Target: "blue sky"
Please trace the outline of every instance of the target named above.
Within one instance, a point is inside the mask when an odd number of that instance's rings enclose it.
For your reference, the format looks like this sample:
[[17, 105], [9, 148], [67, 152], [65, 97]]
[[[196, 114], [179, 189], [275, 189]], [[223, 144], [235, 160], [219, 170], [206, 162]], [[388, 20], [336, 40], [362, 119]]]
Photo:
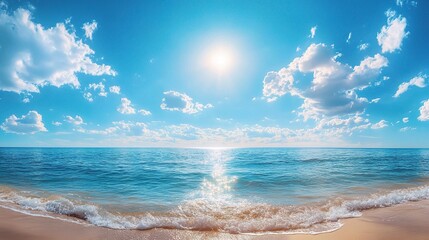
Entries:
[[427, 28], [429, 5], [426, 1], [393, 0], [384, 1], [129, 1], [125, 4], [109, 1], [1, 1], [0, 19], [0, 146], [53, 146], [216, 147], [296, 146], [321, 147], [429, 147], [429, 78], [429, 28]]

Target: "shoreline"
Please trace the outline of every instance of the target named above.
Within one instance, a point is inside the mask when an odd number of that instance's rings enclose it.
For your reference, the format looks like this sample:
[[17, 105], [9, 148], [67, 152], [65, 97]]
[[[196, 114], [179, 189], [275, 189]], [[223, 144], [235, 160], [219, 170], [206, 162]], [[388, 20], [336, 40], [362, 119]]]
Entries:
[[311, 240], [359, 239], [372, 240], [378, 240], [382, 239], [397, 240], [407, 239], [418, 240], [427, 240], [429, 233], [429, 200], [420, 200], [422, 201], [409, 202], [389, 207], [366, 210], [361, 217], [345, 219], [341, 220], [343, 226], [337, 230], [331, 232], [316, 234], [272, 234], [258, 235], [232, 234], [206, 231], [208, 232], [168, 229], [134, 230], [116, 230], [85, 224], [75, 223], [76, 219], [71, 217], [57, 216], [62, 219], [57, 219], [55, 214], [51, 217], [34, 216], [9, 209], [0, 205], [0, 239], [17, 240], [28, 240], [26, 239], [39, 240], [61, 239], [68, 240], [85, 240], [106, 239], [110, 240], [137, 239], [230, 239], [255, 239], [260, 240], [264, 239]]

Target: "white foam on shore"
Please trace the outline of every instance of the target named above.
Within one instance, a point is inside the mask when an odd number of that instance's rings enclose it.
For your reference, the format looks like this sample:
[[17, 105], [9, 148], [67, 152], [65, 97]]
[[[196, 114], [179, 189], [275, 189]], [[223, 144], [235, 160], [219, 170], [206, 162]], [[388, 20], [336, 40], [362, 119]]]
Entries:
[[265, 234], [290, 234], [300, 233], [315, 234], [332, 231], [341, 227], [340, 219], [362, 216], [361, 211], [371, 209], [391, 206], [411, 201], [429, 199], [429, 185], [417, 187], [397, 190], [381, 194], [375, 194], [352, 200], [335, 199], [322, 203], [311, 205], [285, 206], [277, 206], [261, 203], [253, 203], [245, 200], [235, 199], [229, 196], [212, 198], [200, 198], [186, 201], [173, 210], [166, 212], [153, 212], [126, 214], [120, 214], [114, 213], [93, 204], [74, 201], [61, 197], [51, 197], [45, 198], [27, 195], [18, 191], [0, 189], [0, 202], [14, 204], [18, 207], [10, 209], [27, 214], [50, 213], [60, 214], [78, 218], [97, 226], [119, 229], [139, 229], [143, 230], [155, 228], [183, 229], [194, 230], [205, 230], [256, 235]]

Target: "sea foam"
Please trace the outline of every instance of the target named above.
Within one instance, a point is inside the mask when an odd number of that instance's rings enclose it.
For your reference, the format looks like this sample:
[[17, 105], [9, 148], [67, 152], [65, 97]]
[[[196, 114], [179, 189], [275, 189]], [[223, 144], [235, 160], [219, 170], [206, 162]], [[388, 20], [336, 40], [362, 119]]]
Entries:
[[322, 202], [306, 205], [294, 205], [280, 206], [261, 203], [256, 203], [226, 195], [222, 197], [212, 198], [198, 198], [185, 201], [170, 211], [160, 212], [119, 213], [105, 207], [69, 199], [60, 196], [40, 197], [12, 189], [0, 188], [0, 202], [19, 211], [30, 214], [60, 214], [80, 219], [97, 226], [119, 229], [138, 229], [143, 230], [155, 228], [182, 229], [206, 231], [216, 231], [232, 233], [257, 234], [276, 233], [316, 233], [332, 231], [342, 226], [340, 220], [346, 218], [359, 217], [364, 210], [391, 206], [411, 201], [429, 199], [429, 184], [418, 187], [394, 190], [389, 192], [374, 194], [359, 198], [346, 200], [341, 198], [337, 198]]

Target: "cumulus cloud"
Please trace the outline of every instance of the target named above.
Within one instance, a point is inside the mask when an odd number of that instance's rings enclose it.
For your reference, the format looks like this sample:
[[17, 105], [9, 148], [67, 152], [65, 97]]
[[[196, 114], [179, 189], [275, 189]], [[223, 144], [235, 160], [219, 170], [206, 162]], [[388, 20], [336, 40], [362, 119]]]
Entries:
[[135, 114], [136, 112], [135, 108], [132, 105], [130, 100], [126, 98], [121, 98], [121, 102], [120, 106], [116, 110], [122, 114]]
[[405, 31], [407, 24], [406, 18], [405, 18], [400, 15], [395, 18], [396, 12], [389, 10], [386, 13], [387, 18], [388, 16], [387, 24], [382, 27], [381, 31], [377, 35], [377, 39], [378, 43], [382, 48], [382, 53], [389, 52], [393, 52], [401, 48], [402, 42], [403, 40], [409, 33]]
[[345, 134], [349, 135], [355, 131], [357, 130], [361, 130], [370, 128], [371, 126], [369, 119], [364, 118], [358, 114], [350, 116], [344, 118], [336, 117], [325, 118], [320, 120], [315, 128], [319, 130], [323, 129], [326, 130], [334, 131], [338, 134], [340, 135]]
[[[359, 115], [353, 115], [345, 117], [336, 117], [326, 118], [321, 121], [313, 128], [292, 129], [273, 126], [262, 126], [258, 124], [250, 125], [237, 125], [232, 128], [208, 128], [200, 127], [188, 124], [168, 125], [157, 128], [141, 122], [123, 121], [113, 122], [111, 126], [105, 129], [97, 129], [93, 130], [81, 129], [81, 132], [89, 134], [97, 134], [113, 136], [113, 141], [118, 140], [116, 143], [121, 144], [127, 143], [134, 146], [142, 145], [173, 146], [220, 146], [219, 144], [226, 146], [337, 146], [348, 145], [343, 139], [349, 136], [366, 131], [373, 131], [372, 126], [375, 125], [367, 119]], [[383, 122], [377, 124], [381, 126]]]
[[363, 43], [359, 45], [358, 44], [358, 49], [361, 51], [366, 50], [368, 48], [369, 44], [370, 43]]
[[150, 111], [144, 109], [140, 109], [139, 111], [138, 109], [138, 113], [139, 113], [144, 116], [148, 116], [152, 114]]
[[5, 120], [1, 126], [1, 129], [8, 133], [25, 134], [34, 134], [38, 132], [42, 132], [47, 131], [42, 120], [42, 115], [38, 113], [39, 112], [32, 110], [34, 111], [29, 111], [26, 115], [22, 115], [20, 119], [14, 115], [12, 115], [6, 119]]
[[[279, 97], [288, 94], [301, 97], [304, 101], [300, 108], [302, 112], [298, 113], [303, 116], [305, 120], [309, 118], [316, 118], [321, 115], [328, 116], [361, 112], [370, 101], [357, 95], [358, 91], [369, 86], [374, 79], [380, 74], [382, 68], [388, 66], [388, 61], [384, 56], [377, 54], [372, 57], [368, 57], [362, 60], [358, 66], [352, 67], [337, 60], [338, 53], [335, 53], [332, 48], [324, 44], [311, 44], [301, 57], [297, 57], [286, 67], [277, 72], [268, 72], [263, 81], [264, 86], [263, 91], [264, 98], [269, 102], [275, 101]], [[310, 87], [302, 89], [295, 85], [295, 75], [298, 73], [313, 73], [313, 77]]]
[[115, 131], [118, 132], [122, 132], [126, 133], [126, 135], [136, 136], [143, 135], [149, 131], [147, 128], [147, 124], [140, 122], [131, 122], [119, 121], [117, 122], [113, 122], [113, 126], [114, 125], [116, 129]]
[[97, 28], [97, 23], [94, 19], [91, 23], [89, 22], [84, 23], [82, 28], [85, 32], [85, 36], [91, 40], [92, 40], [92, 37], [93, 33]]
[[102, 96], [103, 97], [107, 97], [108, 93], [108, 92], [116, 94], [120, 94], [120, 87], [118, 86], [111, 86], [107, 89], [103, 82], [98, 82], [100, 83], [93, 83], [89, 84], [87, 88], [85, 88], [85, 91], [83, 95], [86, 100], [90, 102], [93, 102], [94, 100], [94, 95]]
[[374, 124], [372, 124], [371, 128], [374, 129], [380, 129], [384, 128], [388, 126], [388, 122], [385, 120], [380, 120], [380, 121]]
[[149, 138], [157, 138], [163, 131], [158, 132], [148, 129], [147, 124], [141, 122], [121, 121], [112, 122], [113, 126], [104, 129], [87, 129], [80, 127], [75, 130], [81, 133], [90, 134], [104, 135], [117, 136], [128, 136], [132, 137], [141, 136], [146, 136]]
[[423, 121], [429, 121], [429, 99], [425, 101], [424, 101], [422, 106], [419, 108], [420, 114], [418, 118], [418, 120]]
[[60, 122], [56, 121], [51, 123], [53, 124], [52, 125], [56, 126], [60, 126], [63, 124]]
[[133, 105], [129, 99], [125, 98], [121, 98], [121, 103], [116, 110], [122, 114], [134, 114], [137, 112], [142, 115], [145, 116], [147, 116], [153, 114], [149, 111], [144, 109], [136, 110], [136, 109]]
[[119, 94], [120, 94], [120, 89], [121, 91], [120, 86], [110, 86], [109, 89], [110, 93]]
[[88, 89], [92, 89], [94, 91], [98, 91], [98, 95], [101, 96], [106, 97], [107, 95], [107, 93], [105, 89], [105, 85], [101, 82], [97, 83], [93, 83], [89, 84]]
[[413, 78], [408, 82], [404, 82], [399, 85], [398, 89], [394, 95], [393, 97], [397, 98], [398, 97], [402, 94], [406, 92], [410, 86], [415, 86], [421, 88], [427, 87], [426, 86], [425, 80], [427, 77], [427, 75], [420, 75], [422, 76], [417, 76]]
[[83, 118], [78, 115], [74, 116], [76, 117], [68, 116], [66, 116], [64, 120], [65, 121], [76, 126], [84, 124]]
[[50, 85], [58, 87], [65, 85], [70, 85], [77, 88], [81, 85], [76, 75], [81, 74], [93, 75], [97, 76], [102, 75], [116, 75], [116, 72], [107, 65], [94, 63], [90, 57], [95, 53], [91, 48], [80, 40], [72, 30], [68, 29], [66, 24], [62, 23], [57, 23], [54, 27], [46, 28], [40, 24], [33, 22], [30, 11], [25, 9], [19, 8], [10, 15], [7, 11], [0, 11], [0, 44], [3, 50], [0, 56], [0, 90], [19, 93], [23, 92], [39, 92], [39, 87]]
[[293, 86], [294, 82], [293, 71], [287, 68], [282, 68], [279, 72], [272, 71], [267, 73], [263, 81], [263, 93], [264, 97], [266, 97], [268, 102], [273, 102], [279, 97], [284, 95], [287, 93], [294, 95], [298, 94]]
[[92, 102], [93, 102], [94, 98], [93, 100], [92, 93], [88, 92], [85, 92], [83, 95], [83, 96], [87, 101]]
[[316, 33], [317, 27], [318, 26], [315, 26], [311, 28], [310, 31], [310, 36], [308, 37], [313, 38], [314, 38]]
[[402, 0], [396, 0], [396, 5], [402, 7], [407, 4], [409, 4], [414, 7], [416, 7], [418, 3], [416, 2], [418, 1]]
[[210, 104], [202, 104], [198, 102], [194, 102], [194, 101], [191, 97], [184, 93], [176, 92], [178, 91], [167, 91], [163, 93], [164, 97], [160, 106], [162, 110], [175, 111], [179, 111], [183, 113], [190, 114], [194, 114], [202, 111], [205, 109], [211, 108], [214, 106]]

